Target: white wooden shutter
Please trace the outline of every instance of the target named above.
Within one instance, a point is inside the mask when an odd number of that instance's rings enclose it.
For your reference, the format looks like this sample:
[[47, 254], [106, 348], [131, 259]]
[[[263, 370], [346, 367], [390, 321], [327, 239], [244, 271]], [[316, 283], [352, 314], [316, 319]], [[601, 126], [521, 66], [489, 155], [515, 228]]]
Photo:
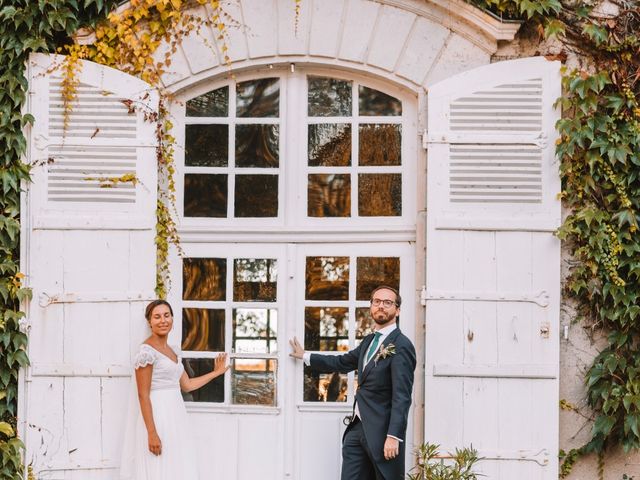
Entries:
[[158, 94], [144, 82], [115, 70], [82, 60], [77, 96], [65, 130], [60, 66], [64, 57], [39, 54], [31, 56], [28, 65], [29, 91], [28, 110], [36, 119], [28, 134], [28, 161], [33, 165], [32, 182], [24, 187], [22, 218], [22, 266], [34, 296], [27, 308], [30, 366], [25, 370], [20, 415], [26, 446], [26, 464], [32, 465], [36, 478], [65, 479], [116, 478], [130, 373], [131, 351], [142, 338], [145, 322], [143, 315], [144, 302], [152, 298], [155, 285], [155, 217], [157, 190], [155, 122], [149, 121], [157, 112]]
[[478, 467], [489, 479], [557, 479], [560, 258], [560, 245], [553, 233], [560, 223], [560, 184], [555, 154], [555, 123], [560, 115], [553, 105], [560, 94], [560, 64], [537, 57], [491, 64], [450, 78], [428, 89], [427, 249], [426, 322], [425, 440], [441, 444], [444, 451], [472, 444], [485, 458]]

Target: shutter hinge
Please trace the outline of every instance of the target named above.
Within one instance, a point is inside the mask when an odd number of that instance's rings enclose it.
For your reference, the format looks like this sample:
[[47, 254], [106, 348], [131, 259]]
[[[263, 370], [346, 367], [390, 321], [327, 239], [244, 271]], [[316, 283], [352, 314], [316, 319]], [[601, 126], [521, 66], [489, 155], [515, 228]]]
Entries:
[[421, 289], [420, 298], [420, 303], [422, 306], [426, 306], [427, 297], [427, 293], [426, 286], [423, 285]]
[[429, 149], [428, 148], [428, 134], [426, 129], [424, 129], [422, 133], [422, 148], [425, 150]]

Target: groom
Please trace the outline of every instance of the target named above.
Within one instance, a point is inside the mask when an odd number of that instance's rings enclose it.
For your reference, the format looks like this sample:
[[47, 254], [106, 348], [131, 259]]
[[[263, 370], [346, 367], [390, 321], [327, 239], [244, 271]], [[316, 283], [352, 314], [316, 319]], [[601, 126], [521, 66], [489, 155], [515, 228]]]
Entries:
[[375, 323], [375, 332], [364, 338], [357, 348], [339, 356], [306, 353], [296, 338], [290, 340], [292, 351], [291, 356], [301, 360], [318, 372], [338, 372], [345, 373], [358, 369], [358, 389], [355, 396], [354, 413], [343, 437], [342, 455], [343, 459], [341, 480], [400, 480], [404, 479], [407, 418], [410, 407], [416, 357], [413, 344], [399, 329], [396, 321], [400, 311], [401, 299], [398, 291], [391, 287], [384, 285], [372, 290], [370, 302], [370, 314]]

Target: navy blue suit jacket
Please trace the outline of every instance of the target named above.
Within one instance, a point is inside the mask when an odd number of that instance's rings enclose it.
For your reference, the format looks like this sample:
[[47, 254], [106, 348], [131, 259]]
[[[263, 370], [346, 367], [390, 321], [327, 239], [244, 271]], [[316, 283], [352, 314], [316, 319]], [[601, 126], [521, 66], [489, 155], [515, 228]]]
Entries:
[[[373, 339], [373, 334], [367, 336], [356, 349], [339, 356], [316, 354], [310, 354], [310, 367], [314, 370], [325, 373], [336, 372], [346, 373], [358, 369], [358, 389], [355, 396], [358, 407], [365, 436], [374, 461], [386, 480], [404, 479], [404, 453], [406, 442], [405, 437], [412, 392], [416, 362], [415, 348], [409, 339], [397, 328], [386, 337], [382, 345], [386, 347], [390, 344], [394, 344], [396, 353], [385, 358], [379, 358], [377, 362], [372, 359], [363, 370], [364, 358]], [[400, 444], [400, 454], [394, 459], [385, 461], [383, 447], [388, 434], [403, 440]]]

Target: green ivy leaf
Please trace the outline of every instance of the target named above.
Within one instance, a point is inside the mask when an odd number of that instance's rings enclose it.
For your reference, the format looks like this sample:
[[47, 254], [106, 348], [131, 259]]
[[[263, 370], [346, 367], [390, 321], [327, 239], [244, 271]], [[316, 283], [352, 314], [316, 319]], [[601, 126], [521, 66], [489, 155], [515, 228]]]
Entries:
[[562, 21], [555, 19], [545, 21], [544, 33], [545, 37], [549, 39], [552, 38], [557, 37], [566, 33], [566, 26]]
[[600, 434], [605, 436], [609, 434], [613, 428], [615, 424], [616, 420], [614, 416], [604, 415], [599, 415], [596, 419], [593, 428], [593, 434], [595, 435]]
[[608, 37], [608, 34], [606, 29], [594, 23], [586, 23], [583, 28], [583, 33], [585, 34], [595, 42], [596, 46], [600, 45], [607, 41]]

